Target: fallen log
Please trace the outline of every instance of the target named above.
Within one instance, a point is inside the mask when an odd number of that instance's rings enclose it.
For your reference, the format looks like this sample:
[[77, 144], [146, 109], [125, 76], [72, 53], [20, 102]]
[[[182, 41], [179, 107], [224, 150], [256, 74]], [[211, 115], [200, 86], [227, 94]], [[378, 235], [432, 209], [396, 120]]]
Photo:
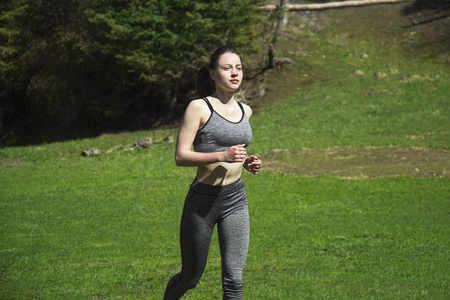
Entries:
[[[411, 2], [414, 0], [363, 0], [359, 1], [334, 2], [318, 4], [291, 4], [286, 6], [289, 11], [295, 11], [316, 10], [321, 10], [337, 8], [341, 8], [358, 6], [362, 6], [378, 4], [390, 4], [404, 2]], [[276, 9], [278, 5], [266, 5], [258, 8], [258, 10], [263, 11], [272, 11]]]

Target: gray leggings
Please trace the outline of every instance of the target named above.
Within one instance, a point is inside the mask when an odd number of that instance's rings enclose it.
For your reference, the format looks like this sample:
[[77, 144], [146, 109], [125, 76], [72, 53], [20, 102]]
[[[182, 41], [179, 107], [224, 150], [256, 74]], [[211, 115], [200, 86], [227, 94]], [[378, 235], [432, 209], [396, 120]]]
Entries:
[[224, 294], [222, 299], [242, 299], [243, 271], [247, 255], [249, 240], [249, 219], [247, 201], [244, 185], [241, 179], [231, 184], [223, 186], [212, 186], [194, 180], [186, 197], [181, 221], [180, 238], [182, 262], [182, 271], [170, 279], [165, 292], [164, 300], [172, 300], [179, 299], [190, 289], [195, 288], [203, 273], [205, 267], [214, 226], [217, 223], [222, 265], [222, 283]]

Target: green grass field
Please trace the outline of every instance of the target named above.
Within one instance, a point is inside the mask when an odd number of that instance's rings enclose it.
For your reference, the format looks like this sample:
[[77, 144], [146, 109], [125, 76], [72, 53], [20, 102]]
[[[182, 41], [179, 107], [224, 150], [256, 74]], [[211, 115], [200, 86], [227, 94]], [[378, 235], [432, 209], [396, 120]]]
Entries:
[[[298, 63], [272, 72], [265, 98], [255, 100], [252, 122], [254, 138], [248, 152], [265, 158], [264, 164], [271, 165], [256, 176], [244, 173], [251, 217], [251, 241], [245, 273], [244, 299], [449, 299], [450, 215], [449, 145], [450, 71], [448, 57], [409, 47], [397, 35], [409, 37], [413, 29], [397, 29], [397, 34], [359, 35], [352, 23], [368, 17], [364, 14], [379, 14], [378, 25], [390, 26], [382, 17], [392, 18], [398, 11], [382, 7], [323, 13], [332, 21], [334, 16], [341, 23], [320, 30], [308, 27], [302, 20], [293, 19], [279, 42], [281, 55], [288, 56]], [[194, 168], [176, 168], [174, 161], [174, 144], [167, 142], [155, 143], [151, 149], [133, 149], [123, 146], [117, 151], [82, 158], [81, 152], [92, 147], [107, 150], [116, 145], [126, 145], [147, 136], [157, 140], [176, 133], [176, 127], [162, 130], [103, 135], [96, 138], [48, 144], [0, 149], [1, 264], [0, 299], [161, 299], [167, 281], [181, 267], [178, 240], [179, 222], [185, 195], [195, 173]], [[321, 167], [321, 150], [340, 149], [364, 150], [373, 147], [422, 151], [421, 160], [433, 163], [433, 151], [440, 151], [441, 157], [434, 173], [419, 173], [391, 176], [326, 172], [320, 176], [308, 176], [301, 163], [306, 160], [315, 162], [317, 168]], [[197, 288], [186, 295], [187, 299], [221, 299], [220, 260], [217, 238], [214, 237], [205, 274]], [[276, 149], [292, 152], [285, 157], [272, 155]], [[352, 158], [341, 167], [352, 173]], [[314, 150], [311, 159], [305, 158], [303, 150]], [[296, 165], [294, 173], [289, 166]]]

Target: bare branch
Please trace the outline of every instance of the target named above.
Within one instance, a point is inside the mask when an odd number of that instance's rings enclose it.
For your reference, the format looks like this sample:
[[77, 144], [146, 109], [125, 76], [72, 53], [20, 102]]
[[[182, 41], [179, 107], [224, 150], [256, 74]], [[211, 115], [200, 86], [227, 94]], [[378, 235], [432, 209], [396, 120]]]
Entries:
[[[349, 7], [356, 6], [362, 6], [378, 4], [388, 4], [404, 2], [411, 2], [414, 0], [362, 0], [360, 1], [355, 1], [335, 2], [319, 4], [292, 4], [287, 6], [287, 10], [292, 11], [317, 10], [323, 10], [328, 9]], [[267, 5], [259, 7], [259, 10], [264, 11], [272, 11], [276, 9], [277, 5]]]

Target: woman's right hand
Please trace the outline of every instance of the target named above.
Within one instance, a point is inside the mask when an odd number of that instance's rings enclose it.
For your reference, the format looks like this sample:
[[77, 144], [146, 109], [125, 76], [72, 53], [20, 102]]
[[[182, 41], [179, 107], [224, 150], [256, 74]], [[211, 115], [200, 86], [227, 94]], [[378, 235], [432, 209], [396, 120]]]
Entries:
[[241, 145], [236, 145], [229, 148], [223, 152], [223, 161], [226, 162], [232, 163], [239, 162], [244, 162], [246, 158], [246, 153], [245, 144], [239, 144]]

